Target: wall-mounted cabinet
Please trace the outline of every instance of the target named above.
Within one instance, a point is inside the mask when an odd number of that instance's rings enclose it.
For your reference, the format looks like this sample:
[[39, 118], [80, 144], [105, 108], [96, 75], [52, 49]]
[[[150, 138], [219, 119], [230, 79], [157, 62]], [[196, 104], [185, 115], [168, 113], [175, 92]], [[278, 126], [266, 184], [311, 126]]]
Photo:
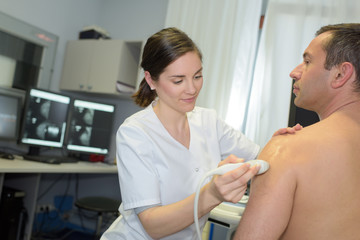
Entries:
[[61, 80], [60, 85], [61, 90], [79, 91], [109, 94], [118, 94], [117, 85], [120, 84], [129, 90], [135, 90], [138, 77], [140, 57], [142, 42], [135, 42], [119, 40], [87, 40], [74, 40], [67, 43]]

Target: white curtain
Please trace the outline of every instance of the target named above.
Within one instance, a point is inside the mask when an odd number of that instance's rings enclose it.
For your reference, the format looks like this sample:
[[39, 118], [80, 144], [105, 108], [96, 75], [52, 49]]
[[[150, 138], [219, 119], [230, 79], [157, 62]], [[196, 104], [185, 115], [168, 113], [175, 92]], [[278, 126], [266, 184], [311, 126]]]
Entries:
[[360, 22], [360, 1], [356, 0], [269, 0], [267, 11], [265, 15], [265, 19], [263, 31], [260, 41], [254, 74], [253, 84], [246, 119], [246, 123], [245, 134], [263, 147], [270, 138], [276, 129], [287, 126], [288, 122], [290, 98], [291, 98], [292, 84], [289, 74], [293, 68], [299, 64], [302, 60], [302, 53], [313, 38], [316, 31], [323, 25], [347, 22]]
[[[253, 71], [257, 45], [259, 24], [261, 10], [262, 0], [169, 0], [167, 16], [165, 25], [168, 27], [177, 27], [183, 30], [191, 37], [201, 50], [203, 55], [204, 79], [204, 85], [197, 101], [197, 105], [216, 109], [220, 117], [225, 119], [226, 113], [235, 111], [242, 114], [245, 112], [248, 95], [251, 84], [251, 76]], [[231, 108], [229, 104], [229, 101], [234, 103]], [[240, 65], [240, 68], [235, 68], [236, 65]], [[230, 98], [230, 94], [235, 97]]]

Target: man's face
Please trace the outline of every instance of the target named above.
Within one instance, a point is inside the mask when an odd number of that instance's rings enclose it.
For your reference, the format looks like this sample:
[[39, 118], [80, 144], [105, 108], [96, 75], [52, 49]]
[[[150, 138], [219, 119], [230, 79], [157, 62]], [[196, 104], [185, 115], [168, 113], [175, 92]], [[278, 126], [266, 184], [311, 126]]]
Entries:
[[329, 96], [328, 92], [330, 88], [330, 84], [328, 84], [330, 80], [330, 71], [325, 69], [324, 65], [326, 57], [326, 54], [322, 47], [322, 43], [327, 37], [331, 37], [329, 33], [323, 33], [313, 39], [307, 48], [304, 52], [303, 57], [303, 62], [296, 67], [290, 74], [290, 77], [295, 80], [293, 87], [293, 92], [296, 96], [294, 102], [296, 106], [306, 109], [318, 112], [327, 103], [327, 99]]

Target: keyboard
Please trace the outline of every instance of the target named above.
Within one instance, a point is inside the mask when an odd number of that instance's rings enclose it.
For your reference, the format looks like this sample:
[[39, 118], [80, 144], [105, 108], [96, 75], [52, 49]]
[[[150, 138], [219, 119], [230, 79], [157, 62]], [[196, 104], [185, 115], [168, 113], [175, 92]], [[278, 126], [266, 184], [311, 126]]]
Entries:
[[39, 162], [44, 163], [52, 164], [71, 163], [75, 163], [79, 161], [78, 159], [69, 157], [59, 156], [47, 156], [29, 155], [23, 155], [23, 159], [26, 160]]

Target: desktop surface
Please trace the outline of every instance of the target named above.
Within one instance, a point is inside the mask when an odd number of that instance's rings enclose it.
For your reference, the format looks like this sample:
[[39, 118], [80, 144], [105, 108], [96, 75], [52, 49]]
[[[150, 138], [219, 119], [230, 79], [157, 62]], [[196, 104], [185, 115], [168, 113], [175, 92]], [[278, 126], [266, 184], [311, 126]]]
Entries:
[[15, 157], [15, 159], [10, 161], [6, 159], [0, 158], [0, 173], [107, 173], [111, 174], [113, 173], [117, 173], [117, 169], [116, 165], [109, 164], [101, 162], [91, 162], [81, 161], [73, 163], [50, 164], [25, 160]]

